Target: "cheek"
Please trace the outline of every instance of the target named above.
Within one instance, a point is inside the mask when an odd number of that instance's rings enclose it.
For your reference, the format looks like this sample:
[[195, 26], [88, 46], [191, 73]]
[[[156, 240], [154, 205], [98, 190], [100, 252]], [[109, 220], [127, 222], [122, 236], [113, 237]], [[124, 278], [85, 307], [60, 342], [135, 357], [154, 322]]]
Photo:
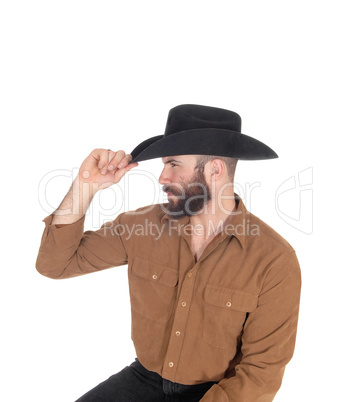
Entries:
[[184, 187], [186, 187], [185, 181], [182, 175], [178, 174], [174, 172], [169, 178], [170, 178], [171, 185], [173, 188], [174, 189], [179, 191], [183, 191]]
[[175, 184], [176, 185], [181, 184], [182, 182], [182, 180], [180, 176], [174, 173], [173, 172], [170, 176], [171, 183]]

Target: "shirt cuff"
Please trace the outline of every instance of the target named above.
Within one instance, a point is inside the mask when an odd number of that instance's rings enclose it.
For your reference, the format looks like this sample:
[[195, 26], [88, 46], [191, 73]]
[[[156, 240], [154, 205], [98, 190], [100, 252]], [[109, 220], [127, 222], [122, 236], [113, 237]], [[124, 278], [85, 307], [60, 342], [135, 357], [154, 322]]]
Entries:
[[43, 221], [45, 224], [45, 229], [44, 233], [46, 232], [45, 240], [52, 237], [52, 239], [57, 246], [64, 247], [71, 244], [76, 242], [82, 238], [84, 231], [84, 227], [85, 215], [77, 221], [70, 224], [66, 224], [58, 226], [52, 224], [54, 214], [52, 214], [43, 219]]

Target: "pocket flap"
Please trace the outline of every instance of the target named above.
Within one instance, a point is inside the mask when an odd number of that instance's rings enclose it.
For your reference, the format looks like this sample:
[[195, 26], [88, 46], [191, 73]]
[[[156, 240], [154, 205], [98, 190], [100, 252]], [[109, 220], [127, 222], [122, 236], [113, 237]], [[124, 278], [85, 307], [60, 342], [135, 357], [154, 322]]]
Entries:
[[245, 292], [238, 290], [218, 287], [211, 285], [207, 285], [204, 294], [204, 298], [205, 302], [216, 306], [240, 311], [245, 312], [251, 312], [255, 310], [257, 306], [258, 299], [258, 295]]
[[162, 265], [152, 262], [148, 261], [136, 256], [134, 259], [132, 267], [132, 272], [136, 275], [140, 277], [166, 286], [173, 287], [177, 286], [178, 280], [178, 271], [167, 266]]

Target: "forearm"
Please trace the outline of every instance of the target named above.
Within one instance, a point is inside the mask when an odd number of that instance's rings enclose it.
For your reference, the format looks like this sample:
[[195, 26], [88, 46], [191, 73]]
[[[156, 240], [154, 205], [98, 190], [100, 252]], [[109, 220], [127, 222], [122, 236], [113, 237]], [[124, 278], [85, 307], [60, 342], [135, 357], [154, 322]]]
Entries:
[[[44, 231], [36, 264], [37, 270], [45, 276], [53, 278], [60, 278], [74, 276], [80, 273], [81, 269], [77, 261], [77, 251], [83, 235], [84, 227], [84, 217], [96, 191], [94, 191], [94, 184], [81, 182], [78, 175], [74, 181], [69, 191], [55, 212], [43, 220], [46, 226]], [[67, 227], [63, 229], [60, 227]]]
[[[36, 268], [39, 273], [53, 279], [59, 279], [70, 278], [94, 272], [112, 267], [126, 264], [128, 260], [125, 247], [122, 238], [118, 231], [123, 225], [120, 220], [122, 213], [115, 220], [105, 224], [97, 231], [88, 231], [84, 232], [84, 216], [78, 221], [71, 224], [67, 224], [60, 228], [52, 224], [53, 215], [49, 215], [44, 219], [45, 227], [36, 263]], [[105, 227], [107, 224], [107, 231]]]
[[72, 184], [72, 186], [60, 205], [54, 213], [54, 216], [52, 222], [53, 225], [70, 224], [76, 222], [82, 218], [85, 214], [94, 196], [98, 190], [98, 187], [96, 183], [85, 183], [79, 180], [79, 176], [78, 175]]

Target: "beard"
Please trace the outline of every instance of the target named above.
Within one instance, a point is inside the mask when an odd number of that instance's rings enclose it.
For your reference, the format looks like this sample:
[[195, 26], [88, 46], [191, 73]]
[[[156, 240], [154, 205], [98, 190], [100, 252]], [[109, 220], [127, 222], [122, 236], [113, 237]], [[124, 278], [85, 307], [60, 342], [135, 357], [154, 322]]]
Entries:
[[164, 185], [162, 188], [163, 191], [172, 193], [174, 195], [169, 200], [168, 208], [165, 212], [174, 219], [179, 219], [184, 216], [194, 216], [204, 209], [206, 205], [212, 198], [210, 189], [207, 184], [203, 173], [199, 171], [190, 178], [188, 182], [182, 182], [178, 185]]

